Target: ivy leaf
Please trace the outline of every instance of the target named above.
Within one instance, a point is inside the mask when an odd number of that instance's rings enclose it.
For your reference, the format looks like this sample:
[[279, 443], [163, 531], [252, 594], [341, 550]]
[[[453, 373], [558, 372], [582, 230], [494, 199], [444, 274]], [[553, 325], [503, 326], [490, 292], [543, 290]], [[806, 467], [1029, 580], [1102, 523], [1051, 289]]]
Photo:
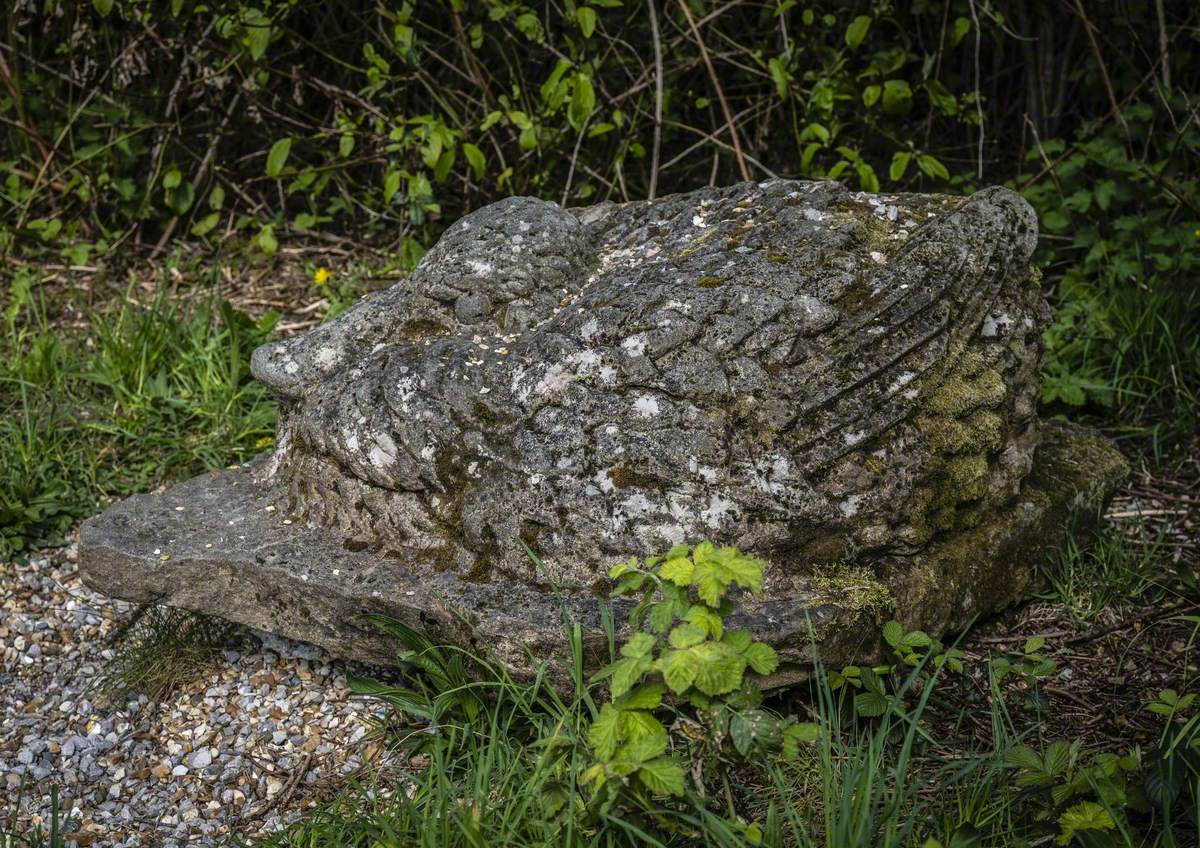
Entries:
[[845, 40], [848, 47], [855, 49], [860, 45], [865, 38], [867, 34], [872, 21], [871, 17], [864, 15], [859, 15], [848, 26], [845, 33]]
[[272, 178], [276, 178], [280, 176], [288, 158], [292, 142], [292, 138], [284, 138], [275, 142], [272, 146], [267, 157], [266, 170], [267, 175]]
[[614, 754], [620, 738], [619, 730], [621, 714], [613, 705], [607, 703], [602, 706], [601, 711], [588, 729], [588, 741], [599, 759], [604, 760], [611, 759]]
[[684, 794], [684, 773], [681, 767], [666, 757], [659, 758], [642, 764], [637, 773], [638, 779], [654, 794], [680, 796]]
[[581, 6], [576, 9], [575, 16], [577, 22], [584, 37], [587, 38], [591, 37], [596, 27], [597, 19], [597, 15], [594, 9], [586, 6]]
[[655, 665], [662, 675], [665, 682], [672, 692], [680, 695], [691, 686], [697, 676], [697, 666], [689, 651], [665, 651]]
[[775, 650], [763, 642], [755, 642], [748, 647], [744, 654], [745, 658], [749, 665], [757, 674], [768, 675], [775, 671], [778, 666], [778, 656]]

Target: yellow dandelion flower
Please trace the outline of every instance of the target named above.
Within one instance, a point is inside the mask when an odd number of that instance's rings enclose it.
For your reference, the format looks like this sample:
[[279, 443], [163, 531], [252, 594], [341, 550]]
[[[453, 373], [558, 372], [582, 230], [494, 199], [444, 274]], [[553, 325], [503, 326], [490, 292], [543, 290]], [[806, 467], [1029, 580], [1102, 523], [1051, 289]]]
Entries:
[[319, 266], [315, 271], [313, 277], [314, 283], [319, 286], [327, 284], [332, 276], [332, 272], [324, 266]]

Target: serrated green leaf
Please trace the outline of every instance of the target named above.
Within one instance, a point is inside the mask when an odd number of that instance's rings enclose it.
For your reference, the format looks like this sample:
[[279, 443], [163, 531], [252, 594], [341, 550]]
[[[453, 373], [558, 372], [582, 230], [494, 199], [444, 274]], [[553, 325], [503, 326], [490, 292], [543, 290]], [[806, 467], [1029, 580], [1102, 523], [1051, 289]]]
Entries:
[[670, 558], [660, 567], [659, 577], [681, 587], [692, 585], [694, 566], [690, 559], [685, 556]]
[[1028, 655], [1034, 653], [1042, 648], [1046, 643], [1045, 637], [1039, 636], [1032, 636], [1026, 642], [1024, 648], [1024, 653]]
[[602, 760], [611, 759], [620, 741], [620, 728], [621, 712], [611, 705], [606, 703], [588, 729], [588, 741], [597, 757]]
[[924, 631], [917, 630], [904, 635], [903, 640], [903, 645], [910, 648], [928, 648], [932, 643], [931, 639]]
[[666, 795], [681, 796], [684, 792], [684, 771], [680, 766], [665, 757], [641, 764], [636, 776], [650, 792], [657, 795]]
[[626, 693], [651, 669], [652, 663], [651, 658], [647, 655], [626, 657], [610, 665], [611, 672], [610, 689], [613, 698], [618, 698]]
[[688, 623], [677, 626], [671, 632], [669, 636], [669, 642], [673, 648], [680, 649], [689, 648], [705, 640], [707, 633], [706, 629], [698, 625]]
[[620, 735], [626, 740], [625, 744], [619, 747], [614, 756], [618, 759], [628, 759], [639, 763], [658, 757], [666, 751], [668, 746], [668, 736], [665, 727], [647, 711], [634, 710], [621, 713]]
[[651, 607], [647, 620], [647, 625], [652, 632], [661, 634], [669, 628], [674, 618], [674, 610], [675, 604], [672, 602], [664, 601], [655, 604]]
[[655, 640], [653, 636], [647, 633], [639, 632], [630, 637], [620, 650], [621, 655], [627, 657], [641, 657], [649, 655], [655, 644]]
[[673, 693], [682, 694], [693, 684], [697, 673], [697, 664], [687, 651], [678, 651], [670, 650], [664, 652], [656, 662], [656, 666], [662, 675], [665, 682]]
[[1066, 845], [1071, 842], [1077, 832], [1084, 831], [1106, 831], [1116, 829], [1116, 823], [1106, 808], [1097, 803], [1089, 801], [1083, 801], [1065, 810], [1058, 820], [1060, 834], [1056, 841], [1060, 845]]
[[749, 665], [757, 674], [766, 675], [773, 673], [778, 666], [778, 656], [775, 650], [764, 642], [755, 642], [748, 647], [744, 653], [745, 658]]
[[639, 709], [644, 710], [654, 709], [660, 706], [663, 696], [667, 690], [666, 684], [654, 681], [641, 685], [626, 694], [617, 701], [615, 705], [618, 709], [625, 710]]
[[896, 620], [890, 620], [884, 626], [882, 632], [883, 637], [888, 644], [894, 648], [900, 648], [903, 638], [903, 629]]
[[1033, 749], [1025, 745], [1017, 745], [1005, 752], [1004, 761], [1005, 765], [1012, 768], [1020, 768], [1041, 773], [1043, 769], [1042, 759]]
[[266, 172], [269, 177], [276, 178], [280, 176], [288, 158], [292, 142], [292, 138], [283, 138], [276, 141], [270, 149], [266, 164]]
[[684, 620], [705, 628], [708, 634], [715, 639], [722, 639], [724, 627], [721, 617], [706, 606], [700, 605], [692, 605], [684, 616]]
[[734, 690], [741, 684], [746, 664], [744, 657], [728, 645], [720, 642], [705, 642], [688, 649], [696, 668], [694, 685], [703, 694], [711, 696], [721, 695]]
[[854, 707], [857, 714], [864, 717], [877, 717], [883, 715], [887, 708], [888, 704], [886, 697], [874, 691], [863, 691], [854, 696]]

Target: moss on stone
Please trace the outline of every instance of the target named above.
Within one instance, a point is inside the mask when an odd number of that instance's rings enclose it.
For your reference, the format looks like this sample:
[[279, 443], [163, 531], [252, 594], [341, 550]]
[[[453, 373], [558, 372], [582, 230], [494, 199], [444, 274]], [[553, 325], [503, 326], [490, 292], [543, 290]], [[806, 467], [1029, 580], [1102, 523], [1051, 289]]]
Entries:
[[724, 284], [726, 281], [719, 277], [708, 275], [700, 278], [696, 285], [700, 288], [713, 288], [718, 287]]
[[837, 563], [828, 566], [812, 576], [809, 581], [819, 603], [828, 603], [850, 611], [871, 615], [894, 608], [894, 599], [890, 588], [865, 567]]
[[616, 489], [637, 488], [660, 491], [666, 487], [666, 481], [657, 476], [652, 474], [618, 466], [610, 469], [608, 475]]
[[948, 378], [930, 394], [927, 404], [928, 409], [936, 415], [957, 417], [981, 407], [989, 407], [998, 405], [1004, 400], [1006, 389], [1002, 376], [993, 369], [986, 369], [976, 377], [961, 376], [961, 372]]

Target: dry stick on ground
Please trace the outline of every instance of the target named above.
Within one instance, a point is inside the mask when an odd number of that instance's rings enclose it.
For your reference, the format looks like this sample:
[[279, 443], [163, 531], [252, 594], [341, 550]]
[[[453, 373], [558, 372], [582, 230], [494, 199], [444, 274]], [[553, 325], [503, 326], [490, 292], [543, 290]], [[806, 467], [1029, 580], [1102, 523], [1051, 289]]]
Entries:
[[751, 177], [742, 151], [738, 129], [713, 65], [706, 45], [701, 36], [690, 10], [687, 5], [686, 0], [679, 0], [679, 5], [687, 20], [693, 36], [699, 48], [725, 117], [735, 156], [742, 179], [749, 182]]
[[653, 200], [656, 195], [660, 158], [662, 118], [663, 84], [663, 73], [662, 50], [656, 10], [654, 0], [647, 0], [654, 48], [655, 84], [655, 103], [652, 164], [648, 194], [648, 199]]
[[273, 809], [285, 805], [298, 786], [301, 780], [308, 772], [313, 756], [311, 752], [305, 755], [299, 766], [292, 774], [287, 784], [275, 799], [266, 801], [256, 809], [246, 814], [240, 821], [246, 822], [260, 819]]

